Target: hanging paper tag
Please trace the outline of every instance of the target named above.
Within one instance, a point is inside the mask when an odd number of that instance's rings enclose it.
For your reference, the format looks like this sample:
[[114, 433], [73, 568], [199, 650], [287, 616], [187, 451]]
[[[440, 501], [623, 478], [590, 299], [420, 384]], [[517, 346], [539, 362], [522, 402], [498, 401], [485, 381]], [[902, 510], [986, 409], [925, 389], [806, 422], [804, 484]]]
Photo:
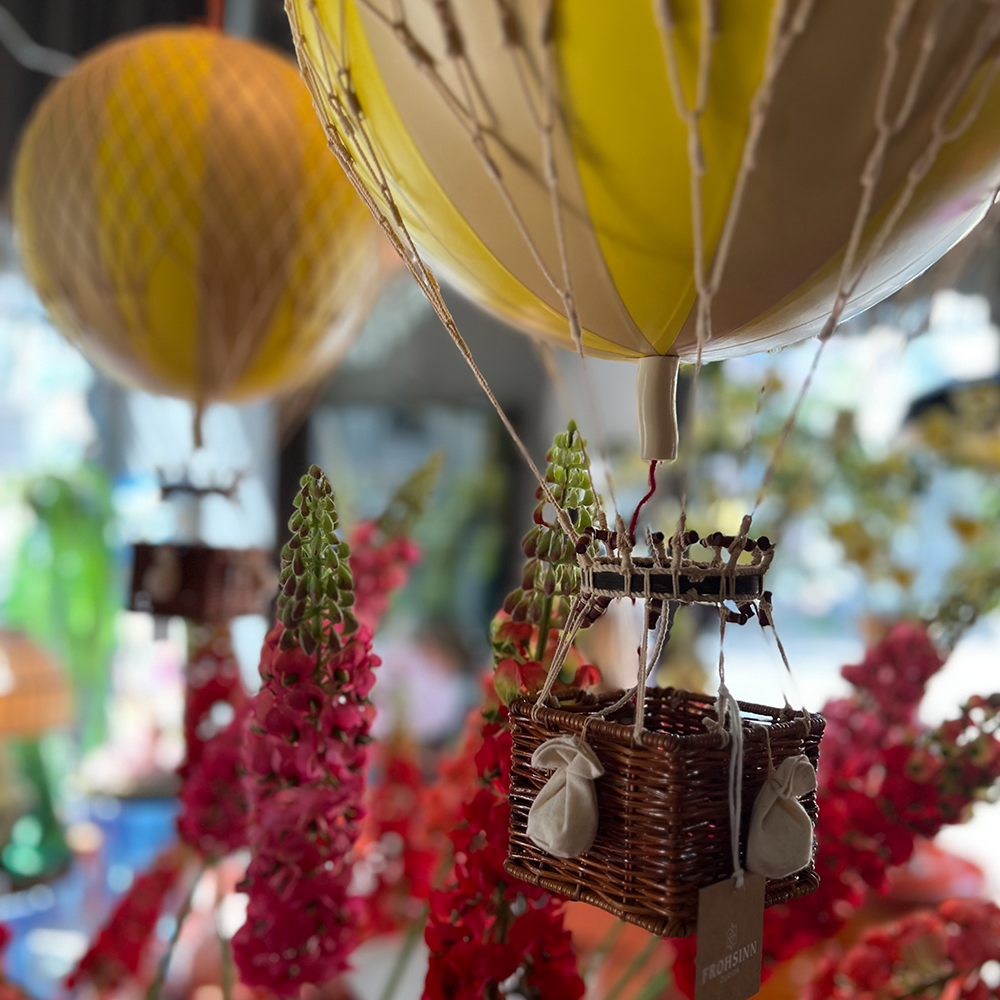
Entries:
[[759, 992], [761, 982], [763, 915], [766, 879], [759, 874], [745, 873], [743, 887], [737, 888], [734, 877], [701, 890], [699, 896], [695, 1000], [746, 1000]]

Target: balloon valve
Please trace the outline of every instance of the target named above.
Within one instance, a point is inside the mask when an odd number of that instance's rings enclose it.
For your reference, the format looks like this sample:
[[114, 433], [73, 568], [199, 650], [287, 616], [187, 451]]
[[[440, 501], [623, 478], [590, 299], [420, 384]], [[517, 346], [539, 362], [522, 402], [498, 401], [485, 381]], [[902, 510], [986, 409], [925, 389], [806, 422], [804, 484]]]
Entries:
[[640, 358], [638, 364], [637, 389], [641, 457], [646, 461], [671, 461], [677, 458], [678, 433], [676, 399], [679, 365], [680, 361], [678, 357], [655, 355]]

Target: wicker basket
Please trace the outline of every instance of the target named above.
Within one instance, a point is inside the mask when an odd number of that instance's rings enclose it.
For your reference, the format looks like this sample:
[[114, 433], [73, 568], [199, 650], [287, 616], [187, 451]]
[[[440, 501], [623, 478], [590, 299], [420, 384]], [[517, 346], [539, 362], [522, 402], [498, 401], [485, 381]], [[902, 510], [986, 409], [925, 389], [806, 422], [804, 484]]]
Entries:
[[[716, 717], [712, 698], [671, 688], [647, 690], [646, 731], [639, 746], [633, 742], [634, 705], [629, 704], [607, 720], [592, 719], [585, 736], [606, 771], [596, 783], [600, 820], [596, 843], [584, 856], [568, 859], [554, 858], [530, 842], [525, 833], [529, 809], [549, 775], [531, 767], [533, 750], [552, 736], [581, 733], [587, 714], [617, 701], [621, 692], [597, 697], [581, 693], [568, 706], [541, 709], [537, 723], [530, 718], [534, 699], [518, 698], [509, 710], [513, 741], [510, 793], [511, 820], [508, 874], [559, 894], [595, 905], [661, 936], [681, 937], [695, 932], [699, 890], [732, 875], [728, 801], [729, 750], [720, 734], [707, 732], [702, 720]], [[740, 702], [744, 723], [744, 775], [741, 838], [744, 842], [753, 802], [768, 773], [768, 749], [763, 726], [768, 728], [774, 767], [790, 755], [805, 754], [815, 766], [825, 720], [813, 714], [807, 731], [802, 716], [784, 722], [782, 710]], [[820, 881], [811, 867], [784, 879], [767, 881], [766, 906], [815, 892]], [[815, 823], [817, 810], [814, 793], [801, 800]]]

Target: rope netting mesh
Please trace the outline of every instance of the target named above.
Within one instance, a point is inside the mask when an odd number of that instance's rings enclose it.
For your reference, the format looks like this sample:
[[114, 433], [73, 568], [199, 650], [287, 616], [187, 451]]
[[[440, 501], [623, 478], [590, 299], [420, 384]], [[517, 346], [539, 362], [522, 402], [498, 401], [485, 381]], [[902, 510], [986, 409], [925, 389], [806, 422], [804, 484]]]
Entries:
[[[756, 502], [744, 522], [743, 537], [767, 490], [811, 385], [824, 348], [873, 260], [886, 244], [943, 147], [966, 132], [979, 113], [1000, 66], [1000, 3], [990, 0], [981, 5], [972, 41], [933, 109], [929, 138], [871, 232], [877, 190], [892, 140], [912, 121], [926, 74], [951, 4], [935, 4], [928, 13], [917, 0], [893, 0], [874, 110], [874, 138], [859, 179], [860, 193], [831, 306], [822, 328], [812, 365], [793, 403], [759, 487]], [[564, 204], [554, 150], [554, 134], [569, 114], [560, 97], [555, 46], [555, 0], [539, 3], [530, 26], [511, 0], [492, 0], [496, 22], [542, 151], [542, 183], [548, 193], [559, 267], [549, 266], [489, 146], [506, 149], [488, 117], [489, 101], [449, 0], [425, 0], [445, 41], [445, 57], [437, 62], [411, 25], [404, 0], [357, 0], [359, 6], [386, 26], [460, 126], [503, 201], [532, 258], [560, 300], [573, 343], [583, 359], [582, 331], [569, 263]], [[749, 179], [753, 173], [778, 80], [797, 41], [808, 33], [818, 0], [779, 0], [773, 5], [761, 77], [752, 98], [740, 162], [716, 248], [709, 260], [703, 213], [703, 180], [708, 166], [701, 134], [720, 23], [720, 0], [698, 1], [698, 37], [694, 93], [686, 96], [680, 66], [678, 21], [671, 0], [651, 0], [676, 114], [686, 128], [690, 188], [697, 353], [688, 399], [688, 426], [694, 420], [703, 351], [712, 338], [712, 305], [722, 285]], [[335, 48], [326, 34], [317, 0], [301, 0], [319, 47], [314, 53], [305, 39], [293, 0], [285, 0], [302, 70], [327, 128], [330, 145], [468, 363], [571, 538], [578, 538], [475, 362], [443, 299], [437, 280], [404, 221], [394, 193], [392, 178], [371, 131], [353, 81], [343, 2], [340, 7], [340, 44]], [[692, 459], [684, 471], [677, 539], [684, 537]], [[774, 625], [769, 593], [753, 604], [762, 624]], [[916, 59], [901, 59], [902, 42], [913, 32], [920, 33]], [[587, 378], [587, 409], [599, 412]], [[535, 39], [545, 58], [536, 60], [527, 39]], [[631, 545], [618, 545], [617, 558], [628, 561]], [[559, 649], [570, 642], [573, 629], [566, 628]]]

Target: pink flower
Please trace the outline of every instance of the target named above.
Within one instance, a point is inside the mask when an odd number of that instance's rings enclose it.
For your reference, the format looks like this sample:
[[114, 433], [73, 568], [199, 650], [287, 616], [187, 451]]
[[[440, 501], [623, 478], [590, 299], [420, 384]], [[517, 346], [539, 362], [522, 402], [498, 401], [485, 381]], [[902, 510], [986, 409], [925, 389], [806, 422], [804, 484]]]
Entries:
[[205, 857], [218, 858], [246, 846], [246, 822], [249, 807], [242, 780], [245, 733], [252, 707], [250, 702], [245, 702], [227, 728], [206, 743], [197, 766], [189, 770], [184, 778], [180, 792], [181, 812], [178, 821], [178, 831], [182, 840]]
[[908, 722], [913, 720], [929, 679], [940, 669], [944, 661], [931, 641], [925, 628], [920, 625], [904, 622], [895, 625], [881, 642], [868, 651], [861, 664], [843, 667], [841, 673], [848, 681], [867, 695], [878, 707], [883, 717], [889, 721]]
[[177, 883], [183, 869], [183, 852], [175, 846], [160, 855], [149, 870], [139, 875], [116, 905], [106, 923], [89, 949], [66, 980], [66, 986], [71, 989], [88, 982], [102, 995], [113, 991], [138, 974], [155, 935], [155, 930], [166, 898]]
[[247, 695], [241, 677], [239, 664], [233, 653], [229, 625], [198, 626], [200, 641], [192, 651], [186, 669], [185, 706], [184, 711], [185, 759], [178, 772], [183, 780], [196, 769], [206, 747], [219, 732], [218, 709], [226, 706], [237, 711], [246, 703]]
[[233, 939], [234, 954], [245, 984], [284, 996], [295, 996], [303, 983], [326, 983], [347, 967], [347, 959], [358, 940], [360, 904], [348, 897], [350, 870], [346, 860], [359, 835], [366, 756], [365, 743], [374, 712], [367, 698], [378, 662], [371, 652], [371, 629], [363, 624], [325, 664], [304, 655], [298, 647], [279, 651], [283, 627], [279, 624], [267, 636], [261, 659], [262, 689], [252, 701], [253, 724], [247, 730], [245, 756], [250, 814], [247, 837], [252, 855], [244, 887], [249, 897], [247, 921]]
[[354, 610], [360, 620], [375, 628], [387, 608], [392, 593], [406, 582], [410, 566], [419, 560], [420, 550], [412, 541], [404, 536], [384, 538], [383, 532], [375, 522], [370, 521], [356, 525], [349, 538], [351, 548], [350, 565], [353, 577], [356, 601]]

